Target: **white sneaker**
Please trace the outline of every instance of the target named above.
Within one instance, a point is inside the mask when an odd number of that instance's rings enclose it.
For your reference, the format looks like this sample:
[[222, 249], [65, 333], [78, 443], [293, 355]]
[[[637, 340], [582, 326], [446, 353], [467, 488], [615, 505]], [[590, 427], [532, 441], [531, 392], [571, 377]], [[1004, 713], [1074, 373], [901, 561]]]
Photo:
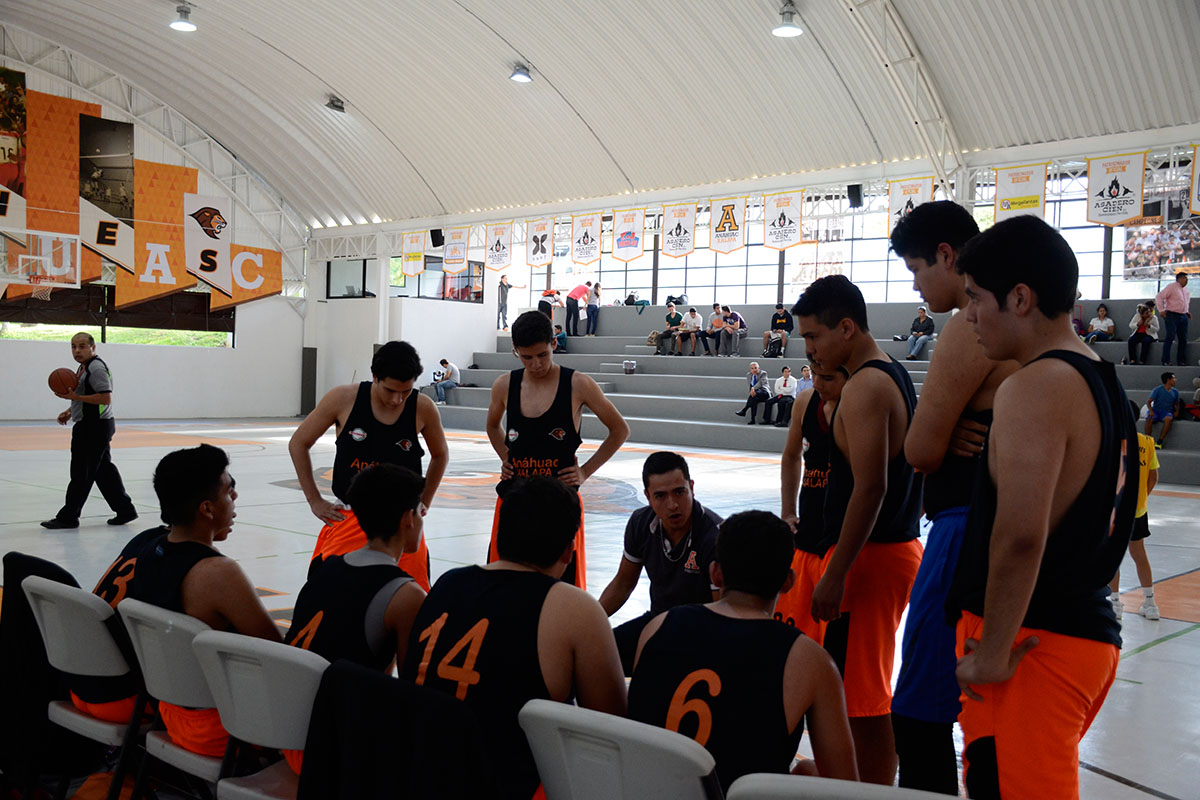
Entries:
[[1110, 601], [1117, 620], [1121, 620], [1123, 615], [1123, 604], [1119, 597], [1120, 596], [1110, 596]]
[[1146, 599], [1140, 606], [1138, 610], [1139, 614], [1149, 620], [1160, 620], [1160, 614], [1159, 610], [1153, 599]]
[[442, 400], [438, 400], [434, 402], [437, 405], [446, 405], [446, 401]]

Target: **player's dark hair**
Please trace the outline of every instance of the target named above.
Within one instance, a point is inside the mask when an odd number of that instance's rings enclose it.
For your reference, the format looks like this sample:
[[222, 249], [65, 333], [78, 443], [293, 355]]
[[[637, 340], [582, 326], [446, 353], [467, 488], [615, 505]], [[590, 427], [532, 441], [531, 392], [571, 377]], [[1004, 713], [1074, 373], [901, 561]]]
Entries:
[[969, 211], [953, 201], [944, 200], [921, 204], [900, 220], [893, 229], [890, 236], [891, 250], [901, 257], [920, 258], [931, 264], [936, 260], [938, 246], [944, 242], [957, 252], [971, 238], [979, 233], [978, 225]]
[[554, 565], [574, 538], [580, 525], [581, 507], [577, 491], [554, 478], [543, 476], [515, 478], [503, 492], [497, 531], [497, 550], [500, 558], [545, 569]]
[[86, 337], [90, 346], [95, 346], [95, 341], [93, 335], [87, 332], [81, 331], [72, 336], [72, 340], [75, 338], [82, 336]]
[[644, 488], [648, 488], [649, 478], [654, 475], [661, 475], [677, 470], [681, 470], [685, 480], [690, 480], [690, 473], [688, 465], [685, 459], [677, 453], [669, 451], [658, 451], [648, 456], [643, 465], [642, 476]]
[[165, 525], [189, 525], [195, 521], [198, 508], [205, 500], [215, 500], [220, 489], [222, 476], [229, 464], [228, 455], [220, 448], [207, 444], [202, 444], [198, 447], [173, 451], [162, 458], [153, 472], [152, 484], [159, 501], [161, 519]]
[[1109, 309], [1106, 304], [1102, 303], [1100, 303], [1097, 307], [1097, 314], [1101, 308], [1102, 309], [1106, 312], [1106, 315], [1109, 311]]
[[792, 314], [797, 317], [814, 316], [821, 325], [833, 329], [842, 319], [849, 318], [864, 332], [869, 332], [866, 305], [861, 291], [844, 275], [831, 275], [816, 280], [803, 292], [791, 310]]
[[722, 305], [721, 308], [722, 311], [729, 313], [731, 312], [731, 308], [730, 307], [726, 305]]
[[1175, 275], [1175, 281], [1182, 277], [1188, 278], [1188, 273], [1184, 271], [1180, 270]]
[[1175, 377], [1175, 373], [1169, 371], [1161, 373], [1160, 379], [1161, 383], [1165, 385], [1171, 378]]
[[551, 320], [544, 313], [537, 311], [527, 311], [518, 316], [511, 327], [511, 335], [513, 347], [525, 347], [540, 344], [550, 344], [553, 340], [553, 332]]
[[371, 361], [371, 373], [378, 380], [395, 379], [401, 381], [415, 380], [422, 374], [423, 370], [418, 353], [412, 345], [403, 341], [389, 341], [376, 351]]
[[721, 307], [719, 303], [713, 303], [712, 306], [714, 310], [719, 310]]
[[744, 592], [766, 599], [774, 598], [783, 588], [791, 565], [795, 547], [792, 532], [788, 525], [772, 512], [754, 510], [737, 513], [725, 520], [719, 528], [716, 546], [716, 561], [720, 564], [724, 589]]
[[391, 464], [379, 464], [366, 468], [355, 475], [350, 484], [347, 498], [360, 526], [369, 540], [389, 541], [397, 534], [401, 519], [405, 513], [418, 508], [425, 485], [425, 479], [407, 468]]
[[449, 363], [447, 359], [444, 358], [440, 360], [439, 364], [443, 366], [448, 366]]
[[555, 323], [554, 327], [555, 331], [560, 331], [563, 329], [561, 325]]
[[1018, 284], [1025, 284], [1036, 294], [1036, 306], [1045, 317], [1053, 319], [1071, 311], [1075, 303], [1078, 278], [1078, 263], [1069, 245], [1059, 232], [1041, 219], [1031, 215], [1020, 215], [998, 223], [969, 241], [962, 250], [957, 261], [958, 271], [971, 277], [979, 287], [994, 295], [1000, 309], [1005, 309], [1009, 292]]

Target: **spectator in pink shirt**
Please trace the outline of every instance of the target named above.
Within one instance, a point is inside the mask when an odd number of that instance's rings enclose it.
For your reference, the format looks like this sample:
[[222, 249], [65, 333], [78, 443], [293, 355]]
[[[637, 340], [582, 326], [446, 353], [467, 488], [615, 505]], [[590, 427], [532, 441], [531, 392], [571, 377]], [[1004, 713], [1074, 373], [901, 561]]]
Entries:
[[579, 301], [586, 299], [592, 285], [591, 280], [574, 288], [566, 297], [566, 335], [571, 336], [578, 336], [578, 325], [580, 317], [579, 308]]
[[1186, 355], [1190, 300], [1190, 293], [1186, 288], [1189, 276], [1183, 272], [1177, 272], [1175, 281], [1162, 289], [1156, 297], [1156, 304], [1163, 317], [1165, 329], [1165, 338], [1162, 350], [1162, 365], [1169, 365], [1172, 339], [1178, 338], [1177, 366], [1188, 366]]

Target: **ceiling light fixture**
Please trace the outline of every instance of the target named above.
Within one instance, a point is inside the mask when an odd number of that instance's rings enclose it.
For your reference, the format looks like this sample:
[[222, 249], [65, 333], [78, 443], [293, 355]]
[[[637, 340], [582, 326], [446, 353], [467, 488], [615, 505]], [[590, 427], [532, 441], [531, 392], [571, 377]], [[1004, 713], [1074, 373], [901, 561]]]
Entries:
[[528, 67], [523, 64], [517, 64], [510, 75], [510, 80], [520, 83], [529, 83], [533, 81]]
[[186, 3], [181, 3], [176, 9], [178, 17], [170, 23], [169, 27], [176, 31], [185, 32], [194, 32], [198, 27], [190, 21], [190, 6]]
[[330, 94], [326, 103], [325, 106], [340, 113], [346, 113], [345, 104], [343, 100], [336, 95]]
[[793, 0], [786, 0], [780, 11], [781, 23], [771, 31], [776, 37], [785, 38], [790, 38], [799, 36], [804, 32], [795, 22], [796, 10]]

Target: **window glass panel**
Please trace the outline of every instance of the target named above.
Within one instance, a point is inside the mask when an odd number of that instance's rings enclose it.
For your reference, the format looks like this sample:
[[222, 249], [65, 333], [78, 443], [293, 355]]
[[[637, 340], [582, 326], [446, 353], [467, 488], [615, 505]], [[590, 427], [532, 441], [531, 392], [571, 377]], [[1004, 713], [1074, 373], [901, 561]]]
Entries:
[[[777, 302], [778, 297], [777, 293], [778, 289], [776, 285], [769, 286], [751, 286], [746, 289], [746, 304], [773, 304]], [[754, 322], [748, 319], [748, 324], [753, 328], [755, 327]], [[767, 323], [763, 323], [765, 329]]]
[[687, 270], [687, 278], [686, 282], [689, 289], [707, 289], [711, 290], [714, 285], [716, 272], [714, 268], [710, 266], [706, 267], [693, 267], [689, 266]]
[[889, 281], [887, 285], [887, 302], [911, 302], [920, 306], [922, 300], [920, 293], [914, 290], [911, 281]]
[[884, 260], [889, 258], [889, 239], [860, 239], [852, 242], [852, 256], [855, 262], [862, 261], [869, 261]]
[[717, 275], [716, 282], [718, 286], [722, 286], [745, 285], [746, 268], [743, 266], [735, 266], [731, 267], [718, 267], [716, 271]]
[[[1078, 264], [1080, 276], [1100, 276], [1103, 272], [1103, 253], [1080, 253], [1076, 252], [1076, 257]], [[1114, 259], [1114, 272], [1119, 271], [1120, 267], [1119, 254]]]
[[[723, 286], [718, 288], [714, 300], [725, 305], [729, 305], [736, 310], [737, 306], [745, 304], [746, 290], [743, 284], [736, 286]], [[697, 306], [698, 312], [701, 306]]]
[[364, 288], [363, 279], [364, 273], [363, 269], [364, 259], [339, 259], [328, 262], [328, 285], [327, 298], [362, 297]]
[[1059, 218], [1058, 225], [1063, 228], [1082, 226], [1090, 224], [1087, 219], [1087, 201], [1079, 200], [1073, 201], [1064, 201], [1059, 203]]
[[[1098, 275], [1096, 276], [1080, 277], [1077, 288], [1082, 294], [1082, 299], [1097, 298], [1101, 297], [1102, 289], [1102, 277]], [[1085, 310], [1085, 322], [1090, 318]]]
[[745, 265], [747, 262], [747, 257], [746, 248], [743, 247], [731, 253], [726, 254], [714, 251], [716, 258], [716, 264], [718, 267], [734, 265]]
[[747, 270], [747, 283], [753, 285], [757, 284], [761, 285], [764, 284], [774, 286], [778, 284], [778, 262], [769, 264], [750, 266]]
[[866, 283], [855, 283], [862, 292], [866, 303], [887, 302], [887, 282], [868, 282]]
[[886, 280], [887, 276], [888, 263], [880, 261], [861, 262], [855, 261], [852, 266], [850, 273], [850, 279], [857, 284], [874, 281]]
[[1077, 254], [1085, 252], [1098, 252], [1103, 250], [1104, 233], [1103, 228], [1096, 226], [1090, 226], [1081, 228], [1065, 229], [1060, 232], [1072, 250]]

